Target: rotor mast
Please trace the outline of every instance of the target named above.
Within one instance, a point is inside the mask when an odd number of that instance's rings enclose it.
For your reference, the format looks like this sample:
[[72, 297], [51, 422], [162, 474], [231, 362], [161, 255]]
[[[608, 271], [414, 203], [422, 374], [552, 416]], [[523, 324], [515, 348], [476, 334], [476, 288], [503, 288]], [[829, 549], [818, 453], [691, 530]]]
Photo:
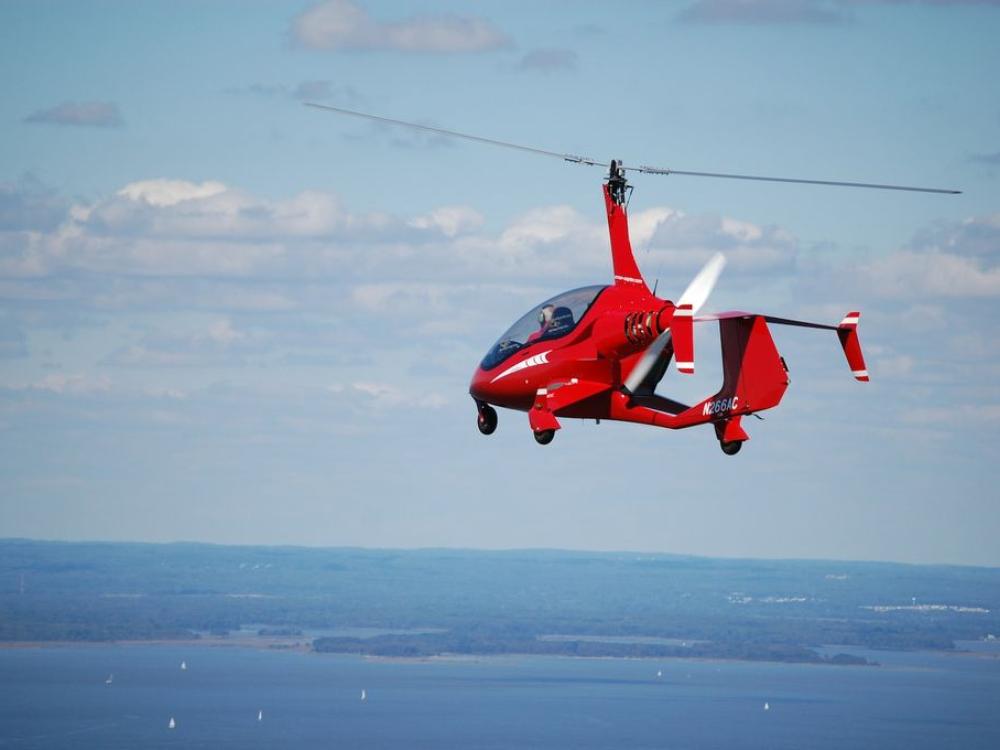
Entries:
[[632, 188], [627, 182], [625, 175], [625, 169], [621, 164], [620, 160], [611, 159], [608, 176], [606, 181], [609, 194], [612, 200], [615, 204], [624, 208], [626, 206], [628, 195]]

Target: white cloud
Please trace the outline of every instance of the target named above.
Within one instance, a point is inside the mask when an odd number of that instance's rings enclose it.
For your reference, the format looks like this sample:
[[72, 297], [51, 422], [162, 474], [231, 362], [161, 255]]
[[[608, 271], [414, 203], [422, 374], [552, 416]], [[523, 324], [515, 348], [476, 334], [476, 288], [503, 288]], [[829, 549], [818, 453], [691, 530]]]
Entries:
[[675, 210], [662, 215], [646, 242], [650, 261], [660, 267], [695, 269], [716, 252], [724, 252], [729, 262], [726, 274], [790, 271], [794, 265], [799, 251], [799, 241], [786, 230], [775, 226], [759, 225], [739, 219], [708, 214], [690, 215]]
[[509, 45], [509, 39], [503, 32], [484, 19], [460, 16], [416, 17], [399, 21], [376, 21], [360, 6], [350, 0], [328, 0], [303, 11], [294, 19], [291, 29], [292, 39], [304, 48], [330, 51], [349, 50], [389, 50], [424, 53], [463, 53], [493, 50]]
[[204, 337], [209, 340], [227, 346], [233, 343], [247, 340], [247, 334], [236, 330], [229, 319], [221, 319], [211, 324]]
[[435, 210], [429, 214], [417, 217], [408, 222], [409, 226], [421, 229], [439, 229], [446, 237], [453, 237], [461, 233], [467, 233], [482, 227], [484, 219], [481, 213], [467, 206], [446, 206]]
[[875, 261], [861, 269], [860, 276], [868, 287], [888, 296], [904, 298], [917, 297], [993, 297], [1000, 295], [1000, 266], [985, 266], [976, 259], [948, 253], [929, 253], [904, 250]]
[[[39, 278], [69, 271], [84, 271], [106, 278], [147, 278], [142, 288], [97, 283], [102, 306], [119, 306], [165, 298], [170, 278], [251, 280], [300, 279], [369, 283], [369, 279], [458, 283], [479, 280], [543, 283], [547, 287], [608, 279], [610, 268], [606, 222], [601, 215], [590, 216], [564, 205], [538, 207], [515, 218], [499, 231], [485, 230], [485, 217], [469, 206], [444, 206], [414, 217], [348, 211], [337, 195], [312, 191], [277, 200], [258, 197], [213, 180], [199, 183], [162, 178], [132, 182], [111, 196], [89, 204], [74, 204], [52, 230], [0, 231], [0, 276]], [[717, 249], [729, 253], [733, 271], [773, 271], [791, 263], [797, 248], [795, 239], [782, 230], [728, 217], [689, 216], [667, 207], [652, 207], [631, 217], [633, 244], [641, 265], [694, 269]], [[278, 309], [296, 305], [282, 289], [230, 286], [224, 294], [235, 303], [242, 296], [245, 308]]]
[[133, 201], [143, 201], [154, 206], [172, 206], [184, 201], [210, 197], [225, 192], [227, 188], [223, 183], [212, 181], [196, 183], [181, 180], [161, 179], [154, 179], [130, 183], [116, 193]]

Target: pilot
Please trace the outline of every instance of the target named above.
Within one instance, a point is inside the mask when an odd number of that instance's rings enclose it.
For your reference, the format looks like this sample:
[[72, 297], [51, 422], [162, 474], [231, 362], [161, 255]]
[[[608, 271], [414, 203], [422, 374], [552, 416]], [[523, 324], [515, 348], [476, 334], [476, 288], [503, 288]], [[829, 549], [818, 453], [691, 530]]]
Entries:
[[538, 315], [539, 326], [538, 330], [529, 335], [526, 343], [531, 343], [542, 337], [548, 330], [552, 322], [555, 309], [554, 305], [549, 304], [542, 307]]

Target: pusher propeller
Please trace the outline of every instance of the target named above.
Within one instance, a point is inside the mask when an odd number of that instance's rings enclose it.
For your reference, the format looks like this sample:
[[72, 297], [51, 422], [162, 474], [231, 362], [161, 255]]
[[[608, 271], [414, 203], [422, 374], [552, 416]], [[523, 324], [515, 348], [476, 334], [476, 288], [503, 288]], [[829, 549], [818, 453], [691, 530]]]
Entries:
[[[725, 265], [725, 257], [720, 253], [715, 253], [702, 268], [690, 283], [679, 299], [674, 319], [677, 325], [681, 325], [680, 316], [688, 319], [682, 322], [689, 334], [693, 315], [705, 304]], [[657, 337], [644, 352], [642, 356], [625, 381], [624, 388], [628, 393], [633, 393], [643, 382], [656, 363], [672, 336], [673, 325]], [[693, 361], [682, 362], [678, 356], [677, 366], [681, 371], [693, 372]]]
[[[304, 102], [306, 106], [378, 122], [421, 130], [442, 135], [553, 157], [573, 163], [605, 167], [612, 160], [600, 160], [572, 154], [556, 152], [415, 123], [312, 102]], [[628, 166], [619, 162], [618, 167], [623, 170], [648, 174], [689, 176], [833, 186], [948, 194], [961, 194], [960, 190], [930, 188], [874, 183], [791, 178], [753, 175], [678, 170], [645, 165], [639, 166]]]

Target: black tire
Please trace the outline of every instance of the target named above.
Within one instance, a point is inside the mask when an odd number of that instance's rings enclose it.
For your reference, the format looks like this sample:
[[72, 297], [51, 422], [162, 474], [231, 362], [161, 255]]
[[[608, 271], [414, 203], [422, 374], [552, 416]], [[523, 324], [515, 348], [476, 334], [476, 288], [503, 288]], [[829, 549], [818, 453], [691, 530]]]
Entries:
[[743, 441], [720, 441], [720, 448], [725, 454], [731, 456], [736, 454], [740, 451]]
[[496, 430], [498, 422], [497, 411], [488, 405], [484, 405], [479, 411], [477, 422], [478, 429], [484, 435], [490, 435]]
[[551, 429], [532, 432], [537, 443], [541, 445], [547, 445], [553, 441], [555, 434], [555, 430]]

